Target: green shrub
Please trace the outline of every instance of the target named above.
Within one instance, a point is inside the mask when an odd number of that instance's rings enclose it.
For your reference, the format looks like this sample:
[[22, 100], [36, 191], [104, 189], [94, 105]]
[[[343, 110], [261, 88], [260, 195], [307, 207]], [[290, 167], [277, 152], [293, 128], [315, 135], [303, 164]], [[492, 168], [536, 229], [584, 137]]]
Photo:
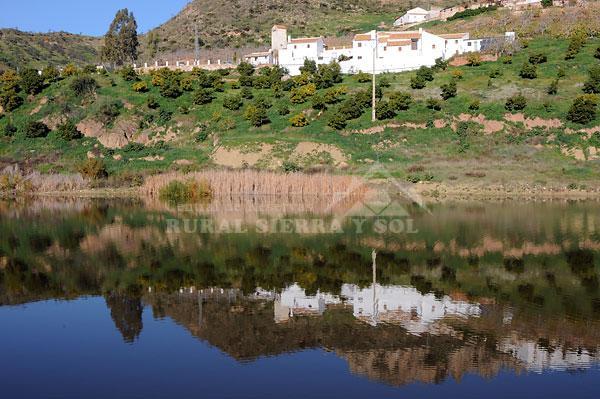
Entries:
[[547, 57], [545, 54], [541, 53], [536, 53], [538, 54], [534, 54], [530, 55], [529, 60], [528, 58], [529, 62], [530, 63], [535, 65], [538, 64], [546, 63], [547, 61]]
[[310, 83], [305, 85], [292, 89], [290, 93], [290, 101], [294, 104], [301, 104], [307, 101], [309, 97], [313, 96], [316, 92], [316, 84]]
[[597, 48], [596, 49], [594, 55], [594, 56], [596, 59], [600, 59], [600, 47], [599, 47]]
[[575, 99], [567, 114], [567, 120], [577, 123], [584, 124], [588, 123], [595, 119], [597, 110], [598, 100], [597, 96], [592, 94], [587, 94], [578, 97]]
[[457, 93], [457, 85], [456, 83], [453, 79], [452, 81], [446, 84], [444, 84], [440, 86], [442, 99], [447, 100], [451, 98], [456, 97]]
[[516, 111], [525, 109], [525, 108], [527, 104], [527, 100], [522, 94], [518, 93], [510, 97], [506, 100], [505, 107], [508, 111]]
[[224, 97], [223, 102], [223, 107], [230, 110], [238, 110], [242, 107], [243, 103], [242, 98], [240, 95], [229, 95]]
[[158, 116], [157, 123], [160, 125], [164, 125], [168, 123], [172, 118], [173, 114], [173, 112], [168, 110], [162, 109], [160, 109]]
[[306, 117], [303, 113], [300, 113], [293, 116], [289, 119], [290, 124], [294, 127], [303, 127], [308, 125], [309, 123]]
[[476, 99], [469, 104], [469, 110], [474, 111], [479, 110], [480, 108], [480, 101]]
[[467, 55], [467, 65], [472, 67], [479, 66], [480, 66], [482, 62], [481, 55], [478, 53], [472, 52]]
[[470, 17], [489, 12], [495, 11], [495, 10], [499, 7], [494, 5], [492, 6], [483, 7], [472, 9], [467, 9], [463, 11], [455, 13], [455, 14], [447, 18], [447, 21], [451, 21]]
[[426, 81], [433, 81], [434, 79], [434, 70], [431, 68], [425, 66], [421, 66], [416, 72], [416, 76], [421, 78]]
[[435, 60], [435, 64], [432, 68], [435, 70], [439, 71], [443, 71], [446, 70], [449, 64], [449, 61], [445, 60], [444, 59], [440, 57]]
[[23, 70], [19, 73], [20, 79], [20, 86], [25, 93], [34, 95], [40, 92], [44, 87], [44, 80], [37, 70], [29, 68]]
[[194, 90], [194, 79], [190, 76], [186, 76], [182, 78], [180, 84], [182, 90], [185, 91], [189, 92]]
[[215, 97], [214, 96], [211, 90], [206, 88], [198, 88], [193, 94], [192, 100], [194, 104], [199, 105], [207, 104], [212, 102]]
[[75, 65], [71, 63], [72, 64], [67, 64], [63, 69], [61, 73], [62, 76], [64, 77], [68, 77], [77, 75], [79, 73], [78, 69]]
[[552, 95], [556, 95], [558, 92], [558, 85], [559, 81], [558, 79], [554, 79], [548, 87], [546, 91], [547, 91], [547, 94]]
[[144, 144], [136, 142], [129, 142], [122, 148], [122, 152], [127, 153], [137, 153], [141, 152], [145, 150], [145, 148]]
[[256, 97], [252, 103], [255, 106], [260, 108], [269, 109], [272, 107], [272, 103], [268, 97], [264, 95], [263, 95]]
[[324, 96], [318, 93], [317, 93], [312, 97], [311, 104], [312, 108], [316, 110], [324, 110], [328, 107], [325, 101]]
[[327, 123], [327, 125], [337, 130], [341, 130], [345, 128], [347, 124], [347, 116], [343, 111], [339, 110], [336, 111], [331, 113], [330, 114]]
[[376, 105], [376, 118], [379, 120], [393, 119], [396, 115], [396, 112], [394, 107], [392, 106], [390, 102], [386, 101], [379, 101]]
[[277, 112], [280, 116], [284, 116], [289, 114], [290, 112], [288, 105], [285, 103], [279, 103], [277, 107]]
[[244, 113], [244, 118], [250, 122], [254, 127], [259, 127], [270, 122], [267, 113], [266, 109], [253, 105], [249, 105], [246, 109]]
[[11, 90], [6, 90], [0, 91], [0, 104], [5, 112], [11, 112], [15, 110], [21, 106], [24, 102], [22, 97], [18, 95], [14, 89], [9, 89]]
[[243, 87], [240, 92], [241, 97], [248, 100], [253, 99], [254, 96], [252, 91], [251, 88], [247, 87]]
[[37, 121], [30, 121], [25, 125], [24, 132], [25, 137], [30, 138], [42, 138], [47, 136], [50, 130], [44, 123]]
[[81, 138], [83, 137], [82, 133], [78, 130], [75, 123], [71, 120], [67, 120], [57, 126], [57, 135], [65, 141], [69, 141]]
[[54, 68], [56, 67], [50, 65], [50, 66], [45, 67], [42, 71], [42, 75], [41, 76], [44, 81], [48, 83], [52, 83], [58, 81], [60, 78], [60, 73], [57, 68]]
[[11, 122], [13, 121], [8, 121], [4, 127], [2, 131], [2, 135], [6, 137], [13, 137], [18, 130], [16, 126]]
[[94, 78], [90, 76], [86, 75], [80, 75], [82, 76], [77, 76], [72, 80], [70, 84], [70, 88], [74, 95], [78, 97], [91, 96], [95, 94], [98, 84]]
[[160, 84], [159, 91], [162, 96], [168, 98], [178, 98], [182, 93], [181, 82], [178, 76], [172, 74]]
[[333, 87], [325, 91], [323, 97], [324, 95], [324, 101], [328, 104], [334, 104], [340, 102], [345, 94], [347, 93], [347, 91], [346, 87], [342, 86], [336, 86], [338, 87]]
[[141, 82], [136, 82], [132, 84], [132, 88], [135, 92], [144, 93], [148, 91], [149, 90], [148, 87], [147, 83], [144, 81], [139, 81]]
[[405, 110], [409, 109], [412, 102], [412, 96], [410, 93], [397, 91], [390, 94], [389, 98], [389, 102], [393, 109], [397, 111]]
[[358, 82], [361, 83], [371, 82], [372, 80], [372, 75], [369, 74], [361, 71], [362, 72], [357, 73], [355, 77]]
[[565, 55], [565, 60], [569, 60], [574, 59], [584, 45], [586, 41], [587, 36], [587, 32], [578, 29], [573, 31], [570, 38], [570, 42], [567, 51]]
[[524, 63], [519, 74], [521, 78], [529, 79], [533, 79], [537, 78], [537, 69], [536, 65], [527, 62], [525, 63]]
[[506, 55], [502, 57], [500, 59], [503, 64], [512, 64], [513, 60], [513, 57], [510, 55]]
[[418, 76], [413, 76], [415, 77], [411, 77], [410, 82], [410, 87], [413, 89], [422, 89], [426, 87], [426, 82], [423, 78]]
[[160, 107], [160, 105], [158, 101], [153, 95], [147, 97], [146, 102], [147, 107], [151, 109], [156, 109]]
[[108, 172], [104, 163], [101, 159], [92, 158], [85, 161], [78, 165], [77, 169], [80, 174], [86, 178], [95, 180], [105, 178], [108, 176]]
[[164, 201], [177, 204], [195, 202], [211, 198], [213, 195], [213, 190], [208, 181], [204, 179], [196, 180], [191, 179], [183, 182], [177, 180], [173, 180], [159, 190], [159, 198]]
[[296, 173], [301, 171], [302, 170], [301, 166], [294, 162], [289, 160], [283, 161], [282, 168], [285, 173]]
[[125, 66], [119, 71], [119, 75], [126, 81], [128, 81], [133, 82], [138, 80], [139, 78], [138, 74], [132, 66]]
[[596, 94], [600, 93], [600, 66], [594, 66], [588, 70], [588, 80], [584, 84], [583, 91], [588, 94]]
[[433, 98], [428, 98], [426, 101], [426, 107], [433, 110], [438, 111], [442, 109], [442, 104], [440, 101], [440, 100]]
[[120, 114], [123, 107], [122, 101], [117, 100], [112, 101], [108, 101], [101, 104], [96, 114], [96, 119], [105, 125], [110, 125]]

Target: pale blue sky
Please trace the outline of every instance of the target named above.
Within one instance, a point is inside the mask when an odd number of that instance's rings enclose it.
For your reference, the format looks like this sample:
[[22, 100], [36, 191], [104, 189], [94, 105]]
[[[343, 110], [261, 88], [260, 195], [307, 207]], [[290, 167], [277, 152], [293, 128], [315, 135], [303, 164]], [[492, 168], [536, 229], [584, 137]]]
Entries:
[[138, 23], [139, 32], [143, 33], [159, 25], [178, 13], [191, 0], [15, 0], [0, 0], [0, 28], [17, 28], [21, 30], [37, 32], [62, 31], [92, 35], [104, 35], [117, 10], [123, 8], [127, 8], [133, 12]]

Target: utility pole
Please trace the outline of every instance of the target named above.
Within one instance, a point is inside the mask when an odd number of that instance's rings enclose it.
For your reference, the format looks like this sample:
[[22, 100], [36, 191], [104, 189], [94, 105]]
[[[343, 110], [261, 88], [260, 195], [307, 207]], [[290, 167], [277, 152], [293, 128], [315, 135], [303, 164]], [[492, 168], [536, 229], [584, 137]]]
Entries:
[[374, 41], [373, 56], [372, 81], [372, 122], [376, 122], [376, 65], [377, 51], [378, 41], [377, 32], [375, 29], [374, 33], [375, 37]]

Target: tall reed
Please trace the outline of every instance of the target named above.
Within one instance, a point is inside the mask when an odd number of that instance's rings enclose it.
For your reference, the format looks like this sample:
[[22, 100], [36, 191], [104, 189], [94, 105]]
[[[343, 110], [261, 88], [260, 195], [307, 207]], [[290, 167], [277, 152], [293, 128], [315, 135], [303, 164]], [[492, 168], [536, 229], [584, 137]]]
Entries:
[[268, 171], [246, 170], [209, 170], [205, 171], [195, 172], [185, 174], [176, 172], [168, 173], [147, 177], [141, 191], [150, 196], [158, 196], [161, 189], [174, 180], [183, 181], [189, 180], [206, 181], [210, 186], [213, 197], [220, 197], [236, 195], [262, 195], [285, 196], [313, 196], [328, 197], [348, 192], [353, 187], [360, 187], [357, 183], [357, 177], [322, 173], [311, 174], [297, 173], [284, 174]]

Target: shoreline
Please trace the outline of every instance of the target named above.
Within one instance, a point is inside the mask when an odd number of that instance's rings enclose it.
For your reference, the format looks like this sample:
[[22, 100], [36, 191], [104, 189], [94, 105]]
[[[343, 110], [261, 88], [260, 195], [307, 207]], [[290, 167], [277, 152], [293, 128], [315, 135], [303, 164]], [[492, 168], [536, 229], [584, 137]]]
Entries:
[[[516, 201], [532, 202], [543, 201], [567, 201], [571, 200], [584, 201], [600, 201], [600, 188], [573, 189], [550, 187], [535, 187], [521, 184], [508, 186], [504, 185], [467, 185], [463, 184], [451, 185], [443, 183], [418, 183], [410, 186], [412, 193], [420, 196], [425, 203], [443, 203], [455, 201], [475, 201], [479, 202]], [[2, 200], [27, 197], [34, 198], [58, 198], [62, 197], [88, 199], [141, 199], [149, 197], [143, 191], [141, 187], [134, 188], [96, 188], [68, 191], [55, 191], [33, 192], [26, 195], [6, 196], [0, 196]], [[399, 191], [393, 194], [403, 197], [407, 197]], [[383, 183], [374, 183], [379, 186], [383, 186]], [[269, 196], [267, 195], [247, 195], [251, 196]]]

